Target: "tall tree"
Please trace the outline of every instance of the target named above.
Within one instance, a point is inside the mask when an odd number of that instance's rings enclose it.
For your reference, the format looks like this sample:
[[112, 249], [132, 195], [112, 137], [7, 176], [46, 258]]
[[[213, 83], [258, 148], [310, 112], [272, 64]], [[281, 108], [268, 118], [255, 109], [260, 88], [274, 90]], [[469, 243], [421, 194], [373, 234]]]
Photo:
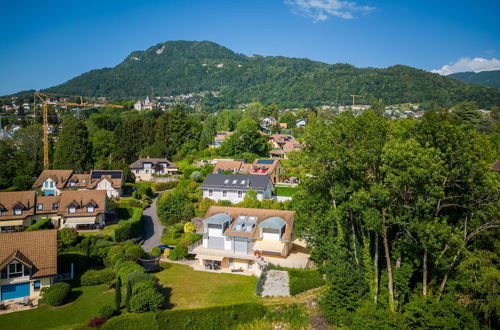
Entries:
[[88, 138], [87, 128], [83, 122], [73, 117], [68, 117], [63, 124], [63, 128], [55, 148], [53, 169], [72, 169], [78, 172], [82, 172], [91, 168], [91, 147]]

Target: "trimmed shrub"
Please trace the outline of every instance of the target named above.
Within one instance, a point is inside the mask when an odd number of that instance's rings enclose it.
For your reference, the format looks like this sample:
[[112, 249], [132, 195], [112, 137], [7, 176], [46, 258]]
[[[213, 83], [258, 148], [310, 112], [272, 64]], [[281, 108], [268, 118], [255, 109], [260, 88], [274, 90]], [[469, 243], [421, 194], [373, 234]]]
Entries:
[[164, 182], [158, 182], [153, 184], [152, 187], [154, 191], [160, 191], [169, 190], [175, 188], [179, 182], [176, 180], [172, 181]]
[[87, 326], [91, 328], [100, 328], [106, 321], [106, 319], [104, 318], [98, 317], [94, 317], [88, 322]]
[[36, 223], [25, 229], [27, 230], [24, 231], [34, 231], [44, 229], [53, 229], [54, 227], [53, 223], [51, 218], [45, 218], [38, 220]]
[[60, 230], [59, 230], [57, 234], [59, 243], [64, 246], [69, 246], [73, 245], [77, 242], [78, 238], [78, 233], [76, 229], [74, 228], [64, 228]]
[[141, 197], [145, 197], [147, 196], [151, 198], [154, 197], [154, 194], [150, 184], [149, 186], [144, 185], [140, 185], [137, 191]]
[[88, 269], [88, 260], [89, 258], [84, 255], [80, 253], [75, 253], [72, 252], [68, 253], [59, 253], [57, 259], [58, 257], [58, 273], [65, 273], [70, 272], [72, 263], [74, 266], [74, 271], [79, 273], [83, 272]]
[[146, 290], [135, 292], [137, 293], [133, 294], [129, 301], [130, 311], [138, 313], [149, 311], [158, 311], [165, 302], [165, 298], [160, 292], [155, 289], [151, 288], [144, 289]]
[[162, 224], [167, 225], [175, 223], [182, 221], [188, 221], [195, 215], [193, 203], [186, 193], [182, 192], [178, 192], [176, 188], [176, 190], [169, 192], [163, 193], [159, 198], [156, 205], [157, 209], [157, 213]]
[[130, 247], [128, 247], [125, 251], [125, 256], [129, 258], [136, 259], [141, 258], [143, 257], [145, 253], [142, 247], [138, 245], [134, 245]]
[[186, 246], [178, 245], [170, 252], [168, 258], [171, 260], [175, 261], [180, 259], [184, 259], [187, 255], [188, 254], [188, 250]]
[[115, 230], [114, 235], [115, 241], [119, 242], [124, 241], [141, 236], [142, 226], [142, 215], [143, 211], [142, 208], [132, 208], [127, 212], [131, 214], [130, 220], [123, 220], [119, 222]]
[[161, 249], [157, 246], [153, 248], [150, 253], [151, 256], [157, 257], [161, 256]]
[[99, 317], [102, 318], [107, 319], [111, 318], [114, 314], [115, 311], [114, 311], [113, 307], [109, 306], [103, 306], [99, 311]]
[[194, 233], [196, 229], [194, 224], [191, 222], [186, 222], [184, 225], [183, 229], [185, 233]]
[[133, 273], [129, 273], [126, 277], [126, 283], [130, 282], [133, 287], [138, 283], [147, 281], [151, 281], [155, 282], [159, 280], [155, 277], [149, 274], [142, 272], [131, 272]]
[[113, 318], [107, 321], [101, 329], [107, 329], [114, 330], [118, 329], [123, 330], [159, 330], [158, 322], [157, 322], [155, 313], [146, 313], [142, 314], [124, 314]]
[[308, 290], [319, 287], [325, 284], [322, 274], [316, 269], [288, 269], [289, 279], [290, 295], [295, 295]]
[[98, 285], [106, 283], [111, 283], [115, 277], [115, 272], [110, 268], [106, 268], [101, 270], [97, 270], [91, 269], [87, 271], [81, 276], [80, 281], [82, 286], [87, 286]]
[[47, 288], [42, 289], [42, 296], [46, 304], [53, 306], [58, 306], [63, 304], [67, 300], [68, 296], [71, 291], [71, 287], [68, 283], [60, 282], [53, 285]]
[[129, 274], [135, 272], [139, 272], [144, 273], [144, 268], [136, 263], [132, 261], [127, 261], [120, 263], [116, 264], [115, 268], [114, 269], [116, 273], [121, 279], [123, 283], [126, 283], [126, 279]]
[[144, 281], [137, 283], [133, 286], [132, 293], [134, 295], [143, 291], [150, 289], [157, 290], [157, 282], [152, 280], [147, 280], [149, 281]]

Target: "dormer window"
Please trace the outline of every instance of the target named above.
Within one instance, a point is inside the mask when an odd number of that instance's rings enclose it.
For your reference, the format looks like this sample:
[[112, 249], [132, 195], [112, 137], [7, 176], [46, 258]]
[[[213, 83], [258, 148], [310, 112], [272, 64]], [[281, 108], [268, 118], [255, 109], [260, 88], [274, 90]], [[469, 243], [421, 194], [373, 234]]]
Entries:
[[44, 182], [44, 187], [47, 188], [48, 188], [49, 184], [49, 182], [47, 181]]
[[84, 178], [82, 181], [82, 184], [86, 184], [87, 182], [86, 178], [85, 180]]
[[72, 214], [76, 213], [76, 207], [73, 205], [72, 205], [68, 207], [68, 213]]
[[72, 187], [76, 186], [76, 182], [75, 181], [71, 181], [70, 184], [71, 188]]
[[58, 203], [53, 203], [52, 206], [52, 210], [57, 210], [58, 208]]
[[43, 204], [37, 204], [37, 210], [43, 210]]
[[53, 188], [54, 186], [54, 182], [50, 181], [50, 188]]
[[3, 279], [16, 278], [16, 277], [29, 276], [31, 268], [21, 263], [16, 260], [14, 260], [6, 267], [1, 271], [1, 278]]
[[18, 216], [21, 215], [22, 215], [22, 209], [19, 207], [15, 208], [14, 209], [14, 215]]
[[93, 205], [88, 205], [87, 208], [87, 212], [89, 213], [93, 213], [95, 208], [94, 207]]

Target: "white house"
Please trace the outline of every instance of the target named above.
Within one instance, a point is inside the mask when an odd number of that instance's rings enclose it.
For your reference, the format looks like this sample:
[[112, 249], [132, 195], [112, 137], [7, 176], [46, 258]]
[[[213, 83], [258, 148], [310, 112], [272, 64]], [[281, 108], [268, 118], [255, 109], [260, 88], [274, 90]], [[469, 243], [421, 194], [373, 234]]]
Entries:
[[306, 125], [306, 120], [304, 119], [300, 119], [296, 120], [296, 126], [297, 128], [302, 127]]
[[259, 176], [261, 175], [235, 174], [208, 174], [200, 188], [203, 190], [203, 198], [209, 198], [215, 201], [226, 200], [234, 204], [243, 201], [244, 198], [248, 190], [254, 190], [257, 194], [257, 199], [260, 200], [272, 198], [272, 191], [273, 185], [269, 176], [265, 175]]
[[170, 175], [179, 173], [179, 168], [173, 163], [169, 160], [165, 158], [151, 158], [147, 157], [138, 159], [138, 160], [129, 166], [136, 179], [136, 182], [143, 181], [153, 181], [154, 175]]

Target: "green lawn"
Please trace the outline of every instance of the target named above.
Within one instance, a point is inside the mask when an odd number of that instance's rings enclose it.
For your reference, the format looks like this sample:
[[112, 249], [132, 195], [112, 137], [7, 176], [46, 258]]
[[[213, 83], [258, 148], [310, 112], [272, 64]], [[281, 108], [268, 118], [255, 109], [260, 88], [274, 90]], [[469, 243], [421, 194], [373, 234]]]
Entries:
[[255, 292], [257, 278], [252, 276], [237, 275], [231, 274], [221, 274], [198, 271], [194, 271], [191, 267], [184, 265], [169, 263], [162, 263], [163, 271], [155, 274], [160, 280], [160, 283], [170, 291], [169, 302], [172, 308], [176, 309], [185, 308], [195, 308], [239, 303], [256, 302], [257, 298]]
[[79, 232], [79, 235], [84, 236], [92, 236], [101, 234], [103, 235], [107, 235], [111, 236], [118, 225], [116, 224], [112, 225], [110, 225], [105, 227], [104, 229], [100, 231], [84, 232]]
[[293, 197], [298, 190], [298, 187], [288, 186], [277, 185], [275, 188], [276, 195], [279, 196], [284, 196]]
[[108, 290], [106, 285], [101, 285], [97, 286], [81, 287], [72, 289], [76, 299], [72, 302], [61, 306], [55, 307], [41, 304], [38, 308], [29, 310], [2, 315], [0, 315], [0, 328], [3, 330], [40, 329], [55, 328], [80, 323], [86, 324], [92, 317], [97, 316], [99, 310], [102, 306], [109, 305], [114, 306], [114, 290]]

